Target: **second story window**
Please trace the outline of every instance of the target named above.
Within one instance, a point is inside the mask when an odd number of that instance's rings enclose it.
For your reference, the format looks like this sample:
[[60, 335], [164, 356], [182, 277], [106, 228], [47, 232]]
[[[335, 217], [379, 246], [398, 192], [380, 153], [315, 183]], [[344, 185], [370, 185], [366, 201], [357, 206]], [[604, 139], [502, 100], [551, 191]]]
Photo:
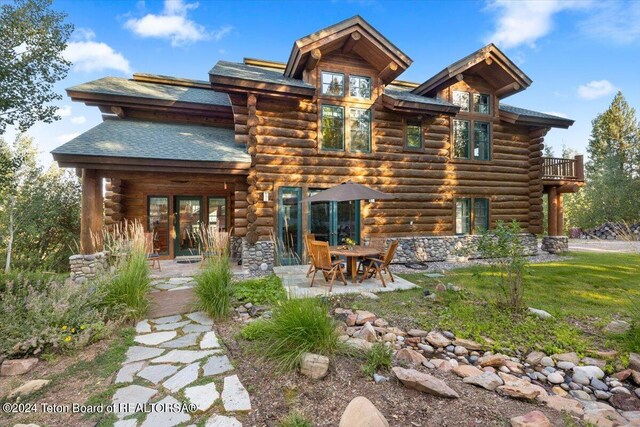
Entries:
[[405, 148], [412, 150], [418, 150], [422, 148], [422, 131], [420, 123], [414, 122], [408, 122], [406, 126], [405, 144]]
[[476, 160], [490, 160], [490, 150], [491, 152], [490, 143], [491, 138], [490, 135], [490, 123], [486, 122], [479, 122], [474, 122], [473, 149], [473, 158]]
[[477, 113], [484, 114], [490, 114], [490, 95], [477, 93], [473, 93], [473, 111]]
[[460, 107], [460, 112], [470, 112], [470, 97], [468, 92], [458, 91], [453, 91], [452, 98], [452, 103]]
[[486, 122], [463, 120], [453, 120], [453, 154], [454, 158], [462, 159], [487, 160], [491, 160], [491, 138], [490, 123]]
[[470, 122], [465, 120], [453, 120], [453, 158], [470, 159], [470, 131], [469, 133]]
[[345, 92], [345, 82], [344, 75], [339, 73], [326, 72], [322, 72], [322, 94], [332, 96], [344, 96]]
[[355, 108], [349, 108], [350, 132], [350, 151], [355, 152], [371, 152], [371, 119], [370, 110]]
[[322, 149], [327, 150], [344, 150], [345, 146], [344, 142], [344, 108], [339, 106], [327, 105], [322, 105], [321, 114], [321, 139]]
[[365, 77], [353, 75], [349, 75], [349, 96], [357, 98], [367, 99], [371, 99], [371, 80], [369, 77]]

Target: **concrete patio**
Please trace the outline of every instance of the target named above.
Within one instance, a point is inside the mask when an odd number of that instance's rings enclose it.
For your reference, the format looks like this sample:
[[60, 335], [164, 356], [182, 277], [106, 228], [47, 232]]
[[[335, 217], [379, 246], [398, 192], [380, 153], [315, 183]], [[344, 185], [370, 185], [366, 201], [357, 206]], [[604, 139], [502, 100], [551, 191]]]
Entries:
[[388, 275], [384, 275], [386, 287], [383, 287], [381, 281], [377, 278], [366, 279], [363, 283], [353, 283], [347, 278], [347, 287], [337, 279], [330, 294], [328, 283], [324, 279], [321, 274], [316, 275], [316, 279], [313, 287], [310, 287], [311, 277], [307, 278], [306, 275], [308, 269], [308, 265], [293, 265], [291, 266], [280, 266], [274, 267], [274, 272], [281, 280], [288, 294], [292, 298], [298, 298], [310, 296], [354, 294], [360, 294], [364, 292], [376, 293], [410, 289], [419, 287], [413, 283], [394, 274], [394, 282], [391, 281]]

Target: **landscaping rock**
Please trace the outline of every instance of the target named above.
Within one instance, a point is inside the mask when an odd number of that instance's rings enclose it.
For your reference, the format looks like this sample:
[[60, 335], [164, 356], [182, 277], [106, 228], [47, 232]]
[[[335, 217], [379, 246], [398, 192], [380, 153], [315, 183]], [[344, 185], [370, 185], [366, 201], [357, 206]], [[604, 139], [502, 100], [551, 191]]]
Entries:
[[453, 372], [457, 375], [462, 378], [464, 378], [472, 376], [478, 376], [482, 374], [482, 371], [476, 367], [471, 365], [460, 365], [454, 368], [453, 367]]
[[562, 397], [566, 397], [568, 394], [568, 392], [563, 389], [564, 388], [558, 386], [554, 386], [551, 391], [555, 394]]
[[543, 402], [550, 408], [560, 412], [564, 411], [577, 416], [582, 416], [584, 412], [582, 404], [578, 401], [573, 399], [556, 396], [545, 396], [541, 395], [536, 399]]
[[607, 385], [602, 381], [596, 378], [592, 378], [590, 382], [590, 385], [595, 389], [599, 390], [606, 391], [609, 389]]
[[541, 352], [537, 351], [530, 352], [527, 356], [525, 362], [533, 366], [540, 364], [541, 360], [545, 357], [545, 354]]
[[429, 332], [419, 329], [411, 329], [407, 331], [407, 333], [408, 335], [414, 337], [426, 337], [429, 333]]
[[251, 406], [249, 394], [241, 383], [237, 375], [224, 378], [224, 382], [222, 396], [223, 404], [225, 411], [246, 411], [251, 410]]
[[354, 338], [358, 338], [373, 343], [377, 342], [377, 336], [376, 332], [371, 323], [367, 321], [360, 330], [353, 335]]
[[599, 367], [595, 366], [577, 366], [573, 369], [574, 375], [574, 382], [575, 380], [575, 375], [579, 373], [583, 374], [591, 380], [593, 378], [601, 379], [606, 375]]
[[374, 373], [373, 376], [374, 382], [377, 384], [388, 381], [389, 379], [388, 377]]
[[639, 386], [640, 386], [640, 372], [638, 371], [633, 370], [632, 372], [631, 370], [631, 378], [634, 383]]
[[493, 391], [499, 386], [503, 385], [503, 381], [499, 376], [494, 373], [490, 372], [483, 372], [482, 374], [474, 376], [467, 377], [463, 379], [463, 382], [481, 387], [491, 391]]
[[46, 386], [51, 381], [42, 379], [38, 379], [36, 380], [32, 380], [28, 381], [22, 385], [15, 389], [9, 393], [8, 398], [13, 399], [19, 396], [26, 396], [39, 390]]
[[215, 384], [212, 382], [204, 385], [189, 387], [184, 390], [185, 397], [192, 403], [196, 405], [198, 411], [206, 411], [212, 406], [219, 397], [219, 393], [217, 392]]
[[400, 350], [396, 353], [394, 357], [396, 361], [405, 362], [411, 365], [417, 366], [428, 360], [423, 356], [423, 355], [414, 350], [409, 349], [405, 348]]
[[367, 351], [372, 347], [372, 343], [369, 342], [365, 340], [357, 338], [351, 338], [347, 337], [347, 339], [343, 339], [344, 343], [348, 346], [357, 350], [363, 351]]
[[376, 316], [372, 313], [367, 311], [361, 310], [356, 310], [355, 315], [356, 313], [356, 317], [355, 324], [358, 325], [363, 325], [368, 322], [373, 322], [376, 320]]
[[595, 397], [598, 399], [603, 400], [607, 400], [611, 397], [611, 393], [599, 390], [595, 390], [594, 393]]
[[466, 339], [456, 338], [453, 342], [454, 345], [463, 347], [470, 351], [479, 351], [483, 349], [482, 345], [474, 341]]
[[551, 427], [552, 425], [548, 418], [540, 411], [534, 410], [524, 415], [517, 417], [510, 418], [511, 427]]
[[591, 400], [591, 398], [589, 394], [582, 390], [572, 390], [568, 393], [573, 397], [580, 400]]
[[554, 367], [555, 365], [555, 364], [554, 360], [550, 357], [545, 356], [539, 361], [540, 365], [547, 367]]
[[628, 332], [631, 328], [631, 324], [625, 321], [621, 320], [614, 320], [609, 323], [604, 329], [605, 332], [613, 334], [622, 334]]
[[631, 395], [631, 392], [626, 388], [622, 386], [617, 386], [610, 389], [610, 392], [614, 394], [618, 394]]
[[558, 372], [554, 372], [547, 376], [547, 381], [553, 384], [560, 384], [564, 382], [564, 377]]
[[624, 411], [640, 411], [640, 400], [637, 396], [622, 394], [613, 394], [609, 400], [610, 404], [615, 408]]
[[575, 364], [571, 362], [565, 361], [561, 361], [557, 363], [557, 368], [564, 370], [572, 370], [575, 366]]
[[346, 322], [348, 316], [353, 314], [353, 311], [350, 309], [340, 308], [336, 308], [334, 311], [334, 316], [337, 320], [341, 321]]
[[451, 344], [452, 341], [444, 336], [442, 333], [436, 331], [432, 331], [427, 334], [426, 337], [427, 342], [428, 342], [433, 346], [437, 348], [438, 347], [445, 347]]
[[377, 318], [373, 323], [374, 326], [377, 327], [384, 327], [388, 326], [389, 323], [384, 319], [380, 318]]
[[463, 346], [460, 346], [458, 345], [454, 347], [454, 354], [457, 356], [461, 356], [466, 355], [469, 353], [467, 349]]
[[630, 353], [629, 360], [629, 368], [636, 371], [640, 371], [640, 354], [634, 353]]
[[551, 356], [556, 362], [568, 362], [572, 363], [576, 365], [580, 362], [580, 358], [578, 356], [575, 352], [569, 352], [571, 353], [567, 353], [555, 354]]
[[392, 369], [397, 378], [408, 388], [442, 397], [453, 398], [459, 398], [458, 393], [453, 390], [443, 381], [428, 374], [422, 373], [413, 369], [406, 369], [399, 367], [394, 367]]
[[311, 353], [303, 353], [301, 357], [300, 364], [300, 372], [301, 374], [313, 379], [319, 379], [323, 378], [327, 375], [329, 367], [329, 358], [325, 356], [320, 355]]
[[38, 362], [38, 358], [28, 358], [24, 359], [12, 359], [4, 360], [0, 368], [0, 374], [3, 376], [12, 376], [21, 375], [26, 373], [33, 369]]
[[549, 319], [553, 317], [551, 314], [543, 310], [537, 309], [530, 307], [528, 309], [530, 313], [534, 314], [535, 315], [541, 319]]
[[431, 345], [419, 343], [417, 347], [427, 354], [431, 354], [435, 352], [435, 350]]
[[503, 355], [497, 354], [493, 354], [495, 355], [490, 355], [479, 358], [477, 363], [482, 367], [496, 367], [500, 366], [504, 364], [506, 359]]
[[572, 381], [578, 384], [584, 385], [588, 385], [590, 384], [590, 380], [588, 375], [584, 372], [579, 370], [574, 370], [573, 376], [572, 377]]
[[585, 365], [591, 365], [596, 366], [602, 369], [604, 369], [606, 365], [606, 361], [601, 359], [598, 359], [590, 357], [586, 357], [581, 360], [581, 362]]
[[375, 406], [374, 404], [365, 397], [361, 396], [358, 396], [349, 403], [341, 417], [339, 427], [389, 427], [389, 424], [385, 418]]

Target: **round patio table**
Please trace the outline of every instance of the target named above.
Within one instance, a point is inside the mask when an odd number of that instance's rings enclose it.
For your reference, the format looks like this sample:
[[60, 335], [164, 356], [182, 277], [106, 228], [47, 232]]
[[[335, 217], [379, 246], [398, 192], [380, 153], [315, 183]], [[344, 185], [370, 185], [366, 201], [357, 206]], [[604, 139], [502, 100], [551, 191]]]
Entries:
[[331, 255], [342, 256], [347, 258], [347, 274], [351, 274], [352, 283], [356, 283], [357, 271], [357, 262], [359, 258], [378, 256], [380, 253], [380, 249], [372, 247], [358, 246], [354, 246], [350, 248], [344, 245], [337, 246], [331, 246], [330, 249]]

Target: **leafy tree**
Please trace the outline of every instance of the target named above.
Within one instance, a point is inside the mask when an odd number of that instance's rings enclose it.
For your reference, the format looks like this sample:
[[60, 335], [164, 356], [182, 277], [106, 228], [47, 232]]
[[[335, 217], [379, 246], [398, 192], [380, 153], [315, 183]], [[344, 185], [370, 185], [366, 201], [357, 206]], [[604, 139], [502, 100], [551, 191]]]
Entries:
[[0, 8], [0, 134], [4, 133], [7, 125], [15, 125], [23, 132], [38, 121], [49, 123], [60, 118], [56, 114], [56, 107], [49, 104], [53, 101], [62, 99], [62, 96], [54, 92], [53, 85], [66, 76], [71, 62], [64, 59], [62, 54], [66, 47], [66, 43], [73, 29], [72, 25], [64, 22], [66, 14], [49, 10], [52, 0], [16, 0], [14, 4], [3, 4]]

